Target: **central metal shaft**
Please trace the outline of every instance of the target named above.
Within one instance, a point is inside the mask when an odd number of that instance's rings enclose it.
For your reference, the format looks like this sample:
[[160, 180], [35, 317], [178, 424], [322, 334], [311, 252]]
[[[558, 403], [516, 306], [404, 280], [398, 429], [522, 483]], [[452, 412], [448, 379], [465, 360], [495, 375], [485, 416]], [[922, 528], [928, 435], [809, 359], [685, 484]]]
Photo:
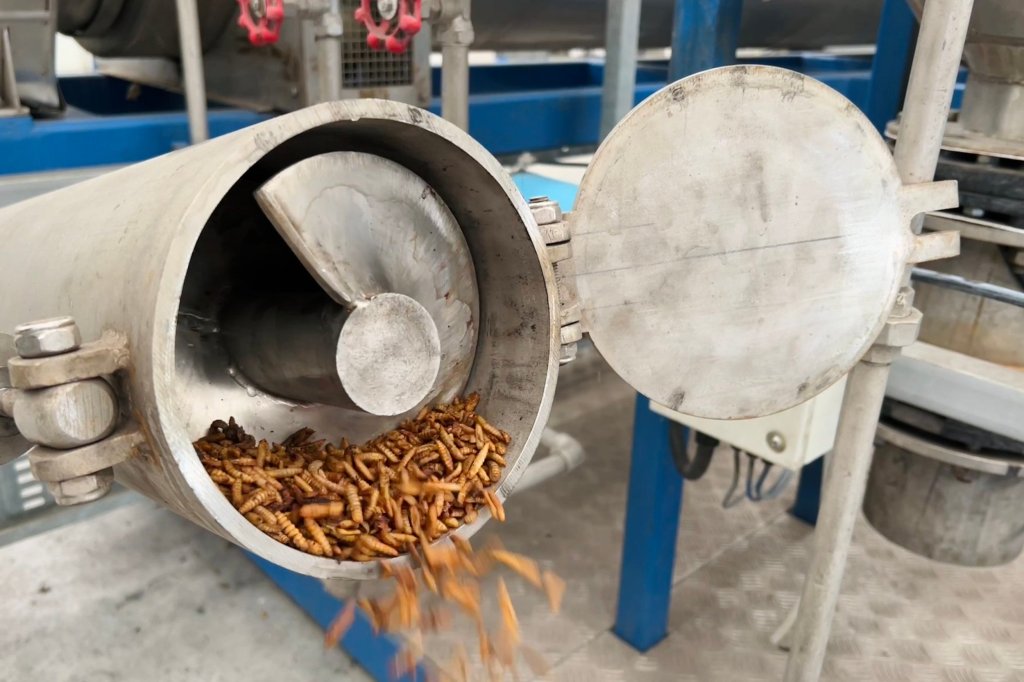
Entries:
[[382, 416], [398, 415], [415, 407], [428, 396], [438, 376], [441, 352], [438, 332], [430, 315], [416, 300], [402, 294], [386, 293], [358, 303], [351, 311], [321, 296], [291, 297], [249, 302], [231, 309], [224, 324], [226, 342], [234, 362], [244, 378], [269, 393], [301, 402], [328, 404]]

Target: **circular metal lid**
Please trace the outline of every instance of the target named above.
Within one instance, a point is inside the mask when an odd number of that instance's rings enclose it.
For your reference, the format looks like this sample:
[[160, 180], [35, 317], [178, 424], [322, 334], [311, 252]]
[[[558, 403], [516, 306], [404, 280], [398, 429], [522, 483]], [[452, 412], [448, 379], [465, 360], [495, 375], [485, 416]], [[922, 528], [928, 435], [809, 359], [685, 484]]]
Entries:
[[908, 203], [890, 152], [867, 118], [848, 100], [817, 81], [784, 69], [741, 65], [703, 72], [666, 87], [633, 110], [602, 143], [583, 179], [571, 219], [583, 326], [610, 365], [641, 393], [680, 412], [706, 418], [749, 418], [779, 412], [814, 396], [848, 372], [878, 334], [895, 299], [912, 241]]

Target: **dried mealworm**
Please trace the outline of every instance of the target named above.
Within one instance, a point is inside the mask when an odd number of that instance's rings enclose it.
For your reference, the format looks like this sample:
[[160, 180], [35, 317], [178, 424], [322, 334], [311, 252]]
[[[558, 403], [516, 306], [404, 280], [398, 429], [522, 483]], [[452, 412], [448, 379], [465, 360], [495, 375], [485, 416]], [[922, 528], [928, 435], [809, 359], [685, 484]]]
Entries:
[[363, 513], [358, 491], [355, 486], [350, 484], [346, 486], [346, 498], [348, 505], [350, 516], [358, 525], [364, 522]]
[[308, 551], [309, 547], [309, 543], [286, 515], [280, 512], [274, 514], [278, 525], [293, 544], [301, 550]]
[[344, 503], [340, 501], [307, 504], [299, 507], [299, 517], [314, 519], [337, 517], [341, 517], [344, 512]]
[[566, 585], [564, 581], [551, 571], [544, 571], [542, 578], [544, 588], [549, 604], [551, 611], [556, 614], [559, 613]]
[[329, 542], [323, 530], [316, 520], [309, 518], [305, 518], [304, 523], [306, 530], [317, 544], [321, 547], [325, 555], [329, 556], [333, 553]]
[[504, 522], [506, 519], [503, 506], [499, 498], [491, 491], [484, 491], [485, 500], [493, 516], [500, 522]]
[[238, 509], [240, 513], [244, 514], [260, 506], [265, 504], [274, 498], [274, 491], [267, 489], [259, 489], [248, 498]]
[[285, 468], [281, 469], [276, 469], [268, 470], [267, 474], [270, 478], [277, 479], [291, 477], [299, 475], [303, 472], [303, 468]]
[[241, 479], [234, 479], [232, 483], [231, 496], [232, 504], [236, 507], [241, 507], [244, 501], [242, 486], [243, 484]]
[[543, 589], [541, 574], [538, 564], [534, 561], [522, 555], [502, 550], [491, 550], [491, 555], [499, 562], [511, 569], [533, 585], [538, 589]]
[[468, 471], [468, 477], [471, 479], [477, 475], [484, 463], [490, 450], [490, 443], [485, 443], [477, 454]]
[[397, 557], [399, 553], [396, 549], [382, 542], [374, 536], [367, 534], [362, 534], [357, 542], [365, 550], [386, 556]]
[[498, 600], [503, 622], [504, 628], [518, 640], [519, 628], [517, 616], [505, 583], [503, 578], [499, 577], [497, 583]]

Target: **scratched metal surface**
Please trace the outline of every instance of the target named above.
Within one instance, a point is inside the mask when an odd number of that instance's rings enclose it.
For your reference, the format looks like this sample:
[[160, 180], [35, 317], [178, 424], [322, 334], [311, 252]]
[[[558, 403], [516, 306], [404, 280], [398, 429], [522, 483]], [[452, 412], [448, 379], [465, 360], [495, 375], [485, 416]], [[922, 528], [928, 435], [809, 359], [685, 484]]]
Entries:
[[[790, 499], [723, 510], [719, 504], [731, 477], [732, 460], [721, 452], [704, 480], [686, 485], [669, 637], [645, 655], [638, 654], [611, 634], [622, 533], [633, 393], [607, 369], [599, 369], [594, 379], [563, 378], [551, 425], [581, 439], [589, 458], [578, 471], [508, 501], [509, 522], [502, 527], [490, 523], [479, 539], [497, 534], [508, 548], [529, 554], [571, 582], [562, 615], [550, 616], [541, 597], [512, 578], [510, 584], [526, 642], [544, 655], [553, 668], [543, 679], [560, 682], [617, 682], [781, 680], [786, 655], [769, 644], [769, 637], [798, 596], [810, 550], [810, 528], [784, 514]], [[838, 682], [854, 680], [972, 682], [1024, 681], [1024, 560], [995, 569], [967, 569], [930, 562], [892, 545], [862, 521], [857, 529], [823, 679]], [[444, 652], [455, 642], [475, 643], [474, 630], [464, 624], [432, 643], [428, 650]], [[479, 669], [473, 679], [487, 679]], [[435, 656], [443, 666], [447, 654]]]

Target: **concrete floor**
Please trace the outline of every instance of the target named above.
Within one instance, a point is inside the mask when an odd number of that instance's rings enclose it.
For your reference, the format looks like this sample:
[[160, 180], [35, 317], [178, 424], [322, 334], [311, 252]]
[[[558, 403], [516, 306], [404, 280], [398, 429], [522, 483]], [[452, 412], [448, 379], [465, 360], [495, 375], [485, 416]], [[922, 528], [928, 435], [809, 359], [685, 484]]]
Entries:
[[[527, 643], [542, 653], [553, 668], [545, 679], [568, 682], [780, 680], [786, 657], [767, 640], [798, 596], [812, 538], [811, 529], [785, 514], [792, 497], [723, 510], [720, 503], [731, 476], [731, 457], [717, 456], [706, 478], [685, 488], [669, 637], [646, 654], [638, 654], [611, 635], [621, 546], [634, 393], [599, 362], [564, 370], [550, 425], [581, 439], [588, 459], [579, 470], [510, 499], [507, 525], [489, 524], [481, 536], [498, 535], [509, 548], [532, 556], [570, 581], [562, 614], [549, 615], [542, 597], [513, 579], [510, 585]], [[167, 680], [367, 680], [340, 651], [323, 651], [320, 631], [234, 547], [145, 501], [100, 517], [0, 549], [0, 581], [4, 595], [0, 623], [0, 680]], [[857, 529], [823, 680], [932, 680], [954, 682], [1012, 682], [1024, 677], [1024, 560], [997, 569], [966, 569], [941, 565], [912, 555], [884, 540], [862, 520]], [[453, 641], [474, 641], [471, 627], [462, 624], [427, 644], [435, 662], [443, 664]]]

